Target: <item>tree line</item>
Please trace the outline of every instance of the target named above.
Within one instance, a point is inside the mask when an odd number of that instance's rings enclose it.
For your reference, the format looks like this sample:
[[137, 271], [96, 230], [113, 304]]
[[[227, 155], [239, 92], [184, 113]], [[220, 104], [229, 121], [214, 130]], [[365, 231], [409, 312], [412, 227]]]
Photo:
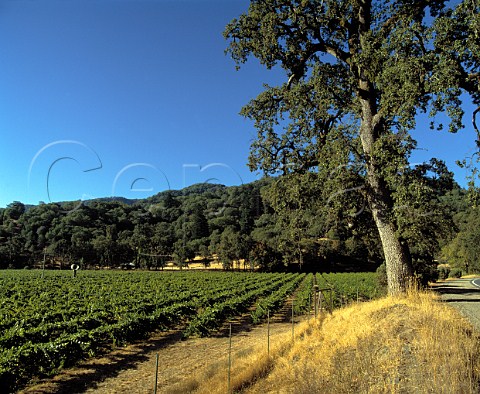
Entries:
[[[370, 211], [362, 200], [361, 193], [346, 180], [341, 190], [330, 189], [319, 173], [302, 176], [294, 175], [267, 178], [245, 185], [230, 187], [214, 184], [197, 184], [179, 191], [169, 190], [143, 200], [133, 201], [122, 199], [100, 199], [82, 202], [44, 203], [31, 207], [17, 201], [0, 210], [0, 268], [40, 267], [45, 260], [47, 267], [67, 268], [72, 263], [80, 264], [84, 268], [134, 266], [138, 268], [159, 269], [172, 261], [179, 266], [186, 266], [198, 255], [207, 266], [216, 256], [226, 269], [257, 267], [264, 271], [319, 271], [374, 270], [383, 262], [382, 248]], [[421, 191], [430, 205], [403, 210], [404, 236], [414, 246], [411, 253], [418, 272], [432, 266], [442, 250], [445, 255], [450, 240], [459, 243], [455, 223], [469, 222], [468, 217], [476, 212], [469, 210], [464, 191], [454, 183], [450, 173], [428, 179], [436, 183], [437, 189], [424, 187]], [[472, 260], [472, 270], [476, 263]]]

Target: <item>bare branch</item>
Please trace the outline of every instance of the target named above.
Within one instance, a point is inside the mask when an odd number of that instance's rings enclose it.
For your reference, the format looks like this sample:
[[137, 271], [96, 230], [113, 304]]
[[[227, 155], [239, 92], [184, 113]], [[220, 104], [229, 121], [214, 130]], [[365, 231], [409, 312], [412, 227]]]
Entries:
[[480, 110], [480, 106], [473, 111], [472, 118], [472, 123], [475, 130], [477, 134], [477, 144], [480, 144], [480, 132], [477, 126], [476, 121], [476, 116], [477, 114]]
[[287, 84], [287, 89], [290, 89], [291, 85], [296, 78], [297, 80], [297, 77], [295, 73], [292, 73], [289, 78]]

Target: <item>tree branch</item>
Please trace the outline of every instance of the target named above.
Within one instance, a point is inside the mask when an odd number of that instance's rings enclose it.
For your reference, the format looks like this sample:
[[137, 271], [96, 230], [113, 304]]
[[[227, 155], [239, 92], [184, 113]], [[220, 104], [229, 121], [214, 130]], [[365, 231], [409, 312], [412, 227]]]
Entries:
[[291, 72], [287, 84], [287, 89], [289, 89], [294, 81], [298, 81], [304, 76], [306, 69], [306, 64], [311, 58], [315, 53], [320, 52], [324, 53], [329, 54], [342, 61], [346, 63], [350, 55], [340, 49], [322, 42], [318, 42], [313, 44], [306, 50], [302, 56], [295, 65], [290, 68]]
[[480, 132], [477, 126], [476, 121], [476, 116], [477, 114], [480, 110], [480, 106], [473, 111], [472, 118], [472, 122], [475, 132], [476, 130], [477, 136], [477, 145], [480, 145]]

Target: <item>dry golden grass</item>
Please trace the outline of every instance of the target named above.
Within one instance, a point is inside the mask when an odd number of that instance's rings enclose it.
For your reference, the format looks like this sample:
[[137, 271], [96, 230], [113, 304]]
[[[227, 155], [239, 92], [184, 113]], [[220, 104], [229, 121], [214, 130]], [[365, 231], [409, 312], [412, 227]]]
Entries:
[[477, 274], [467, 274], [469, 275], [464, 275], [460, 278], [463, 279], [470, 279], [477, 278], [480, 276]]
[[[285, 355], [288, 350], [293, 346], [291, 329], [286, 329], [284, 333], [276, 334], [272, 335], [270, 341], [270, 352], [268, 356], [267, 351], [267, 340], [260, 344], [256, 344], [248, 348], [237, 350], [232, 352], [232, 363], [230, 385], [232, 391], [237, 392], [248, 386], [252, 385], [256, 381], [266, 376], [274, 366], [274, 361]], [[204, 394], [224, 393], [228, 392], [228, 357], [222, 357], [217, 360], [209, 360], [210, 364], [208, 368], [202, 370], [195, 376], [178, 384], [176, 388], [170, 389], [169, 393], [173, 394], [188, 393], [206, 393]], [[301, 337], [311, 328], [308, 322], [298, 324], [295, 328], [296, 338]]]
[[[454, 310], [438, 301], [433, 294], [414, 292], [403, 298], [388, 297], [372, 302], [352, 305], [316, 320], [312, 320], [296, 328], [297, 335], [294, 344], [288, 332], [282, 340], [276, 339], [269, 358], [265, 353], [264, 347], [260, 350], [252, 349], [234, 357], [231, 382], [232, 390], [253, 393], [474, 393], [479, 392], [480, 360], [478, 353], [480, 338], [470, 325]], [[218, 364], [178, 388], [179, 392], [216, 393], [225, 393], [227, 386], [227, 370], [225, 360], [220, 360]]]

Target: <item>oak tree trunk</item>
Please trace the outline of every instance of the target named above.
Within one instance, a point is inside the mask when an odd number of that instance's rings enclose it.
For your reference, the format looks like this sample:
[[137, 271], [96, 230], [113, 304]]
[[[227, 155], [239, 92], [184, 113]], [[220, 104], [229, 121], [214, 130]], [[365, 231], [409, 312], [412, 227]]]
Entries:
[[398, 295], [406, 292], [408, 284], [413, 274], [412, 265], [408, 245], [402, 241], [397, 231], [398, 229], [394, 215], [392, 198], [382, 174], [380, 166], [375, 156], [374, 145], [381, 131], [381, 121], [376, 111], [374, 90], [367, 81], [361, 80], [359, 84], [360, 100], [362, 107], [362, 116], [360, 134], [363, 150], [365, 155], [367, 172], [367, 198], [382, 244], [385, 260], [388, 285], [388, 291], [390, 295]]
[[[360, 65], [355, 65], [354, 71], [358, 79], [357, 92], [361, 106], [361, 116], [360, 137], [366, 162], [367, 176], [367, 197], [382, 244], [385, 260], [389, 295], [396, 295], [405, 293], [409, 282], [413, 274], [412, 265], [408, 245], [400, 239], [394, 213], [394, 204], [381, 168], [375, 147], [375, 143], [385, 130], [383, 130], [383, 120], [377, 109], [378, 98], [373, 84], [365, 75]], [[352, 39], [363, 53], [362, 43], [368, 42], [367, 37], [371, 29], [372, 0], [365, 0], [357, 4], [357, 25], [354, 26], [358, 33], [352, 30]], [[359, 40], [354, 40], [356, 35]]]

